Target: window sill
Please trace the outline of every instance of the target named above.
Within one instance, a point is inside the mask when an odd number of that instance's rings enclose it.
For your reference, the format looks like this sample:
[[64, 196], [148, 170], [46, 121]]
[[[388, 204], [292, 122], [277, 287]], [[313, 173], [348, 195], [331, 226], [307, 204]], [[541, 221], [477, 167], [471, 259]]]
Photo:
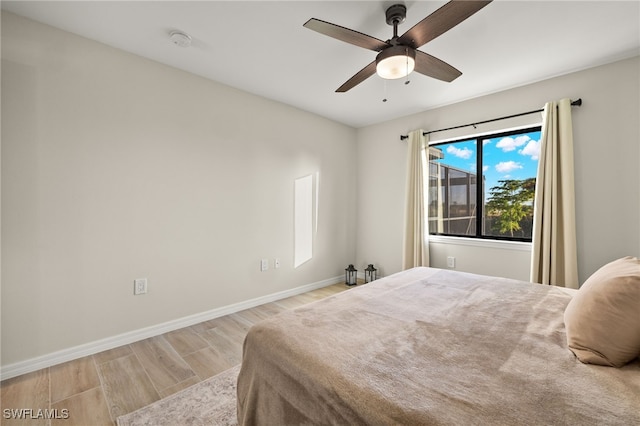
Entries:
[[531, 242], [509, 241], [495, 240], [474, 238], [458, 237], [435, 235], [429, 235], [429, 243], [433, 243], [468, 246], [487, 248], [504, 249], [522, 251], [531, 251]]

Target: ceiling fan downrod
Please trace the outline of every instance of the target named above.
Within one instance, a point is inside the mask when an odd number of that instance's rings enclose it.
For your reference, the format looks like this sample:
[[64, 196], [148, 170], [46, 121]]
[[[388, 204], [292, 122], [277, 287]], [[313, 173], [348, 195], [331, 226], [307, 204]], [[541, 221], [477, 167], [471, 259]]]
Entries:
[[396, 40], [398, 38], [398, 34], [397, 30], [399, 24], [405, 21], [406, 17], [406, 7], [402, 4], [396, 4], [389, 7], [386, 11], [386, 24], [393, 26], [393, 36], [392, 40]]

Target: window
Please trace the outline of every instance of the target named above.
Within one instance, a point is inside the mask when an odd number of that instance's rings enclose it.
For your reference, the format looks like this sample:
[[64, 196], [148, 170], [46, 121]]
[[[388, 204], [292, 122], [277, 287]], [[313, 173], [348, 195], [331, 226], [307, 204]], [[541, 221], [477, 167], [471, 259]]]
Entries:
[[428, 198], [429, 234], [526, 241], [531, 241], [533, 218], [533, 203], [540, 145], [541, 127], [530, 128], [479, 136], [460, 140], [431, 144], [428, 149]]

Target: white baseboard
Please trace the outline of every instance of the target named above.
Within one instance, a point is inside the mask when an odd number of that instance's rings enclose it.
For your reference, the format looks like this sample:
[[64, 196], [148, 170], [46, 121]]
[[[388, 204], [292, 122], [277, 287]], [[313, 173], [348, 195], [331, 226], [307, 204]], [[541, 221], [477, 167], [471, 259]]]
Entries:
[[271, 302], [304, 293], [341, 282], [344, 278], [339, 276], [287, 290], [229, 305], [163, 323], [95, 341], [16, 363], [0, 367], [0, 380], [4, 380], [21, 375], [94, 354], [189, 326]]

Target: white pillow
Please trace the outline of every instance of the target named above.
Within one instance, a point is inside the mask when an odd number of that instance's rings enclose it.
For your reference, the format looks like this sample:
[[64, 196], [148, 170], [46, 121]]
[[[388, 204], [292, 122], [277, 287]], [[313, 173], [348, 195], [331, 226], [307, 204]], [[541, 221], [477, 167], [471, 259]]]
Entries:
[[625, 257], [605, 265], [588, 278], [566, 307], [564, 318], [569, 349], [584, 363], [620, 367], [640, 356], [640, 261], [635, 257]]

